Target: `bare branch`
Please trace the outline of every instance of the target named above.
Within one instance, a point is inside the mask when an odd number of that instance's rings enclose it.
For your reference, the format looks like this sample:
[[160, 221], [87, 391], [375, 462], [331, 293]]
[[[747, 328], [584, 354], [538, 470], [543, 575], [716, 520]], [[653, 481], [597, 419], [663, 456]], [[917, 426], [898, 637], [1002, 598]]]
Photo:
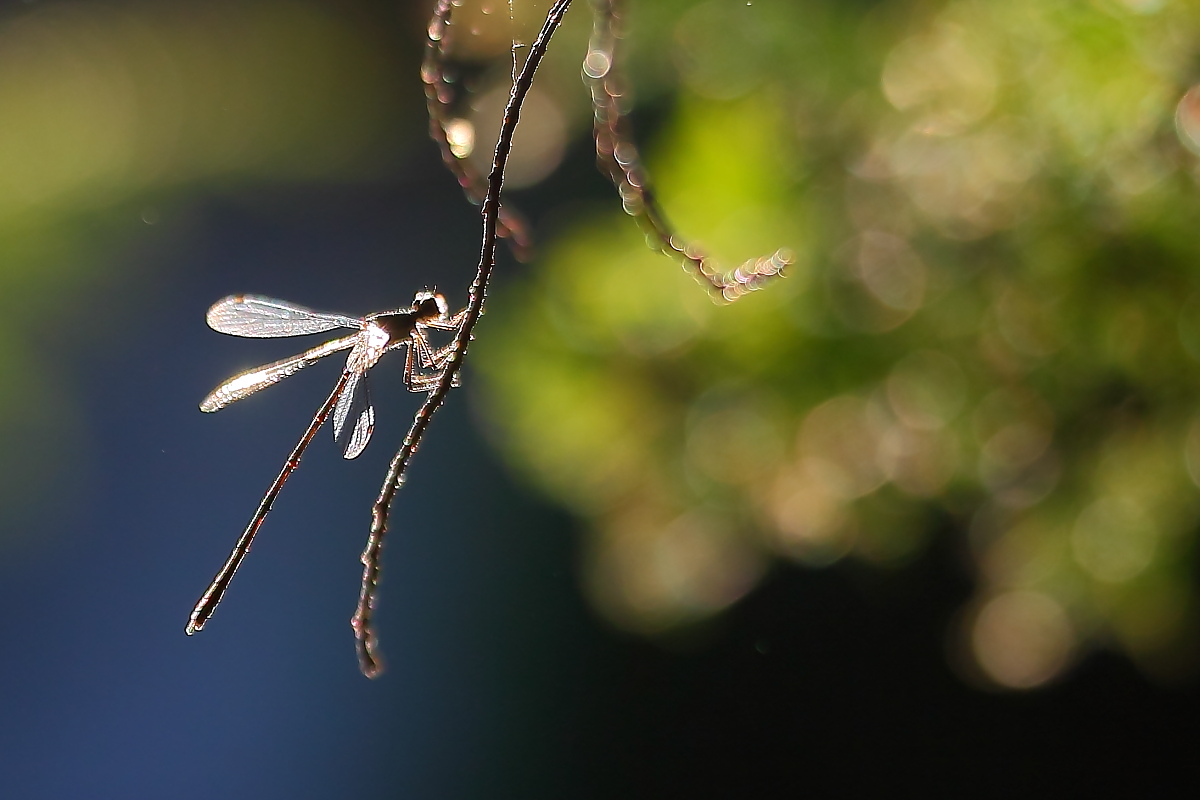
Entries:
[[[473, 204], [478, 205], [483, 201], [487, 190], [487, 183], [466, 158], [461, 158], [454, 153], [448, 138], [448, 129], [454, 121], [447, 116], [455, 95], [445, 67], [447, 40], [451, 33], [450, 15], [455, 4], [453, 0], [439, 0], [427, 30], [427, 41], [421, 73], [425, 86], [425, 92], [430, 123], [430, 135], [438, 145], [445, 165], [454, 174], [467, 197]], [[508, 238], [515, 257], [522, 262], [528, 259], [532, 241], [527, 224], [521, 215], [513, 209], [500, 209], [496, 232], [501, 237]]]
[[[408, 467], [420, 444], [434, 415], [443, 404], [456, 379], [472, 337], [472, 331], [482, 313], [488, 284], [494, 267], [496, 246], [502, 214], [500, 199], [505, 169], [522, 106], [550, 41], [572, 0], [555, 0], [514, 84], [505, 111], [482, 204], [483, 232], [480, 259], [466, 311], [441, 378], [416, 414], [401, 447], [393, 458], [372, 512], [372, 523], [368, 540], [361, 559], [364, 566], [358, 606], [351, 623], [355, 631], [360, 667], [365, 675], [372, 678], [382, 671], [372, 620], [380, 572], [380, 556], [388, 524], [390, 507], [405, 479]], [[447, 0], [440, 1], [429, 31], [432, 42], [437, 27], [443, 36], [451, 5]]]
[[793, 259], [791, 252], [783, 247], [769, 255], [748, 260], [734, 270], [725, 271], [697, 245], [686, 241], [674, 233], [655, 197], [634, 142], [632, 129], [622, 105], [627, 93], [616, 70], [616, 50], [620, 35], [619, 0], [594, 0], [594, 27], [583, 69], [584, 80], [591, 92], [595, 118], [594, 129], [598, 164], [618, 189], [624, 210], [638, 220], [663, 253], [678, 260], [716, 299], [731, 302], [780, 276]]

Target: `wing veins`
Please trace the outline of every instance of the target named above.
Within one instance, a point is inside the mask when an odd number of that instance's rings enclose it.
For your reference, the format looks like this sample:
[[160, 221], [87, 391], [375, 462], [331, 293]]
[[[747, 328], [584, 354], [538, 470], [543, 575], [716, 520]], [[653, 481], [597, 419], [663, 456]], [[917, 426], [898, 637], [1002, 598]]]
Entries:
[[330, 341], [292, 357], [273, 362], [235, 375], [218, 386], [201, 402], [200, 409], [205, 412], [214, 412], [286, 378], [323, 357], [333, 353], [353, 346], [360, 337], [356, 334]]
[[255, 295], [237, 295], [224, 298], [213, 305], [206, 314], [207, 324], [214, 330], [231, 335], [255, 338], [270, 338], [303, 335], [327, 331], [338, 327], [361, 328], [361, 320], [343, 315], [318, 312], [306, 307], [267, 297]]

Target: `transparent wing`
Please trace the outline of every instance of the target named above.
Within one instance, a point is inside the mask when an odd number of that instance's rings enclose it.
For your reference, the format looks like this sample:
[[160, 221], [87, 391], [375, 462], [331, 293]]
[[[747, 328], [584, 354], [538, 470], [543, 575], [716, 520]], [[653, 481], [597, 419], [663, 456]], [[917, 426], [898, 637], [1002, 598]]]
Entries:
[[213, 330], [236, 336], [262, 338], [295, 336], [323, 332], [339, 327], [356, 329], [362, 326], [361, 320], [343, 315], [320, 313], [302, 306], [271, 298], [254, 295], [237, 295], [224, 298], [213, 305], [206, 314], [207, 323]]
[[356, 334], [327, 342], [298, 355], [243, 372], [225, 381], [210, 393], [200, 404], [200, 409], [205, 412], [214, 412], [236, 401], [244, 398], [291, 375], [321, 358], [332, 353], [352, 347], [360, 337]]
[[[350, 459], [357, 457], [367, 445], [373, 431], [374, 413], [369, 394], [369, 386], [365, 373], [351, 371], [334, 408], [333, 430], [335, 442], [343, 443], [343, 458]], [[354, 426], [346, 436], [346, 421], [354, 419]]]
[[344, 387], [337, 400], [333, 414], [333, 433], [335, 441], [341, 441], [343, 428], [348, 417], [351, 407], [355, 402], [355, 396], [365, 374], [348, 368], [349, 376]]
[[[364, 374], [354, 387], [347, 387], [352, 399], [349, 401], [347, 418], [354, 420], [354, 428], [347, 436], [343, 427], [341, 438], [334, 437], [336, 441], [344, 441], [343, 454], [344, 459], [354, 459], [365, 449], [372, 435], [374, 422], [374, 413], [371, 401], [367, 376]], [[348, 392], [344, 391], [343, 396]]]

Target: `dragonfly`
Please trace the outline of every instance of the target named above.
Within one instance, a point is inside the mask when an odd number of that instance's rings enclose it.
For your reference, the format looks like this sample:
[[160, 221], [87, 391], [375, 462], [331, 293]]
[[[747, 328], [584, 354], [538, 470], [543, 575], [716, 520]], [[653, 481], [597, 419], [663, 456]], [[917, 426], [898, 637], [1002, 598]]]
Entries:
[[466, 309], [450, 316], [444, 295], [426, 289], [416, 294], [410, 307], [370, 314], [361, 318], [319, 312], [293, 303], [257, 295], [233, 295], [220, 300], [207, 311], [206, 321], [213, 330], [234, 336], [258, 338], [290, 337], [320, 333], [340, 328], [351, 329], [356, 332], [326, 342], [294, 356], [239, 373], [217, 386], [200, 404], [201, 411], [214, 412], [274, 384], [325, 357], [344, 350], [350, 351], [339, 379], [281, 469], [227, 559], [192, 610], [185, 631], [189, 636], [202, 630], [220, 602], [280, 491], [298, 464], [304, 451], [332, 412], [334, 440], [342, 446], [343, 458], [354, 459], [365, 449], [372, 435], [375, 416], [369, 393], [367, 374], [387, 351], [406, 348], [403, 377], [406, 387], [413, 392], [430, 392], [439, 384], [453, 351], [454, 343], [435, 349], [427, 337], [431, 330], [457, 333], [465, 317]]

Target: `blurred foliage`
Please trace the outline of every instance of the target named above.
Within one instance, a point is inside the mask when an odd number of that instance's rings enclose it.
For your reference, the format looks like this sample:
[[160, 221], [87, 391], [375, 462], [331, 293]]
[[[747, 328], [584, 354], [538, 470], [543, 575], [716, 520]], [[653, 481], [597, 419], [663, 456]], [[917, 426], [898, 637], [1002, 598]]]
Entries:
[[[822, 566], [847, 557], [895, 568], [917, 558], [936, 531], [955, 531], [978, 587], [952, 635], [965, 675], [1019, 689], [1049, 682], [1096, 645], [1120, 648], [1151, 674], [1177, 677], [1195, 667], [1197, 537], [1200, 505], [1200, 84], [1200, 4], [1165, 0], [809, 2], [632, 2], [626, 26], [629, 77], [641, 100], [670, 105], [665, 124], [643, 146], [665, 207], [681, 231], [732, 263], [786, 244], [798, 254], [786, 280], [728, 307], [715, 307], [691, 279], [648, 248], [613, 196], [549, 244], [527, 280], [499, 280], [474, 354], [485, 385], [480, 406], [515, 466], [589, 522], [586, 580], [596, 606], [620, 627], [654, 635], [719, 613], [754, 586], [774, 557]], [[554, 57], [577, 65], [582, 52], [561, 43]]]

